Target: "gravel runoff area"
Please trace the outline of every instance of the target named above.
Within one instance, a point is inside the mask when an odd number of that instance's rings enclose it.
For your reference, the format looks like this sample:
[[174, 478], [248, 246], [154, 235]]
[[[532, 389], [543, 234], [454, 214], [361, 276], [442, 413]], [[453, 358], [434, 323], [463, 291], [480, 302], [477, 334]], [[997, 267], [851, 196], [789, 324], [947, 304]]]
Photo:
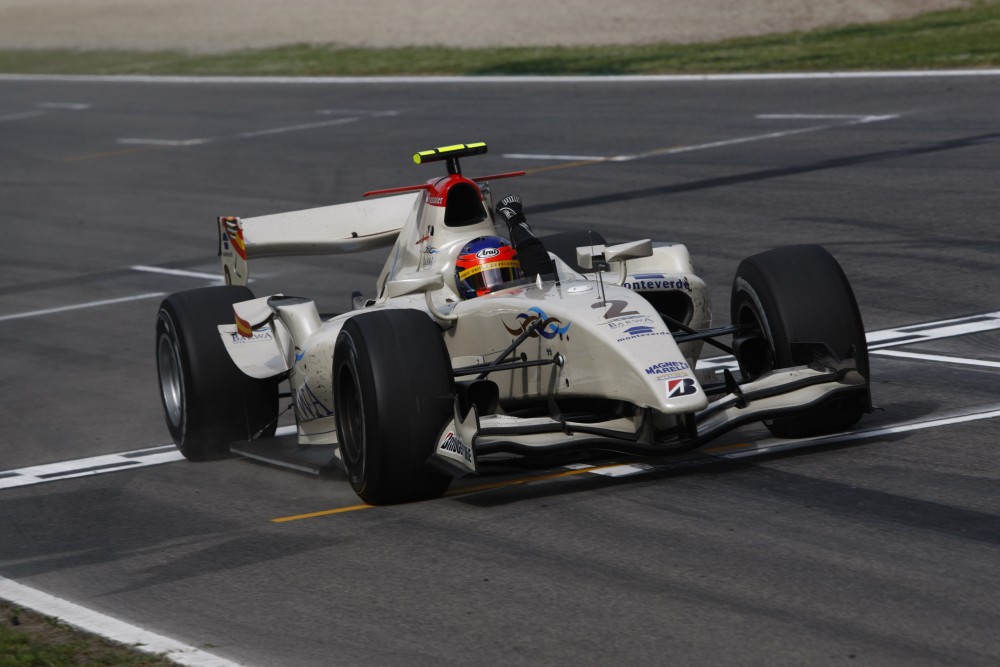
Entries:
[[901, 18], [932, 10], [969, 6], [972, 0], [734, 0], [492, 0], [488, 2], [456, 2], [452, 0], [283, 0], [0, 0], [0, 49], [57, 48], [98, 49], [177, 50], [192, 52], [218, 52], [305, 43], [361, 47], [422, 46], [478, 47], [631, 44], [662, 42], [686, 43]]

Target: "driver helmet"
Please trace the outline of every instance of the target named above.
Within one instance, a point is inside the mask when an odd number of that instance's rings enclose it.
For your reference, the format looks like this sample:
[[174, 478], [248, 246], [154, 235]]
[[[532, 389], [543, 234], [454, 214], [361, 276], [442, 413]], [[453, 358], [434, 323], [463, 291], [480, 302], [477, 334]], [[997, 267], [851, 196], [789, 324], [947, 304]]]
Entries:
[[507, 240], [494, 236], [483, 236], [469, 241], [460, 251], [456, 260], [455, 277], [456, 286], [461, 297], [467, 299], [485, 295], [502, 288], [506, 284], [521, 277], [520, 263], [513, 248]]

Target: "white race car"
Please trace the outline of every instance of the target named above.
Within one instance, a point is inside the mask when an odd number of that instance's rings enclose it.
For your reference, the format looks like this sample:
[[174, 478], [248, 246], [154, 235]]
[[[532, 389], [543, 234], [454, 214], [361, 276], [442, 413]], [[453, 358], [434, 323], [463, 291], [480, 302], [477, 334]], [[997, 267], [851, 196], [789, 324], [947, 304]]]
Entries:
[[[661, 456], [689, 450], [738, 425], [762, 420], [777, 437], [797, 437], [846, 430], [871, 409], [868, 354], [858, 305], [841, 267], [825, 249], [814, 245], [784, 247], [749, 257], [738, 266], [732, 288], [730, 326], [713, 328], [705, 283], [695, 274], [685, 245], [644, 240], [608, 245], [596, 231], [571, 232], [543, 238], [545, 270], [525, 266], [529, 243], [513, 233], [504, 216], [523, 222], [518, 205], [493, 205], [489, 182], [524, 172], [469, 179], [462, 175], [459, 159], [487, 152], [485, 143], [471, 143], [418, 152], [416, 164], [445, 161], [448, 174], [420, 185], [366, 193], [367, 200], [254, 218], [219, 217], [219, 249], [227, 285], [175, 293], [162, 300], [156, 326], [158, 374], [167, 424], [177, 446], [188, 460], [205, 460], [235, 453], [311, 471], [342, 466], [359, 497], [370, 503], [394, 503], [440, 496], [454, 477], [478, 473], [492, 461], [561, 460], [604, 452]], [[247, 286], [250, 258], [351, 252], [384, 246], [392, 248], [370, 299], [357, 295], [350, 312], [323, 318], [311, 299], [278, 294], [255, 298]], [[294, 410], [295, 433], [275, 436], [283, 397]], [[698, 362], [706, 343], [733, 355], [738, 365]]]

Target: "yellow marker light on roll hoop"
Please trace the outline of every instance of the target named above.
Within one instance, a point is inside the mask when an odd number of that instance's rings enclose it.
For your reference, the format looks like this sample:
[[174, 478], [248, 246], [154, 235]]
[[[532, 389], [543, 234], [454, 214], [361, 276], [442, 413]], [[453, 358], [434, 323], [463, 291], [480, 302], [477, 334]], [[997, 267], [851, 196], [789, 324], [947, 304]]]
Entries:
[[413, 161], [418, 165], [430, 158], [434, 158], [443, 159], [440, 157], [448, 153], [470, 150], [481, 149], [486, 149], [487, 146], [485, 142], [476, 142], [467, 144], [456, 144], [418, 152], [413, 155]]
[[420, 165], [423, 157], [429, 157], [434, 155], [437, 152], [433, 150], [429, 150], [427, 151], [423, 151], [413, 154], [413, 160], [416, 164]]

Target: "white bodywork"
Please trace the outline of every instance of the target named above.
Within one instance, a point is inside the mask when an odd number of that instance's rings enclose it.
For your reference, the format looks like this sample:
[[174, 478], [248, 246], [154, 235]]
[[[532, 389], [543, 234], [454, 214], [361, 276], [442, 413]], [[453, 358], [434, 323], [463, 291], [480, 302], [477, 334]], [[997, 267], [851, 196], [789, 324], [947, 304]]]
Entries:
[[[373, 309], [410, 308], [424, 311], [439, 324], [455, 369], [494, 362], [531, 323], [540, 318], [544, 323], [516, 348], [520, 360], [550, 360], [552, 364], [491, 373], [489, 377], [499, 388], [501, 409], [492, 415], [459, 416], [444, 429], [437, 453], [474, 472], [475, 464], [463, 447], [490, 440], [489, 433], [527, 422], [505, 414], [504, 404], [571, 398], [603, 398], [634, 406], [634, 413], [605, 424], [610, 429], [635, 435], [645, 428], [668, 429], [678, 415], [694, 415], [710, 405], [695, 372], [702, 341], [678, 344], [650, 300], [669, 294], [689, 305], [685, 324], [699, 330], [712, 325], [706, 284], [695, 275], [687, 249], [679, 244], [645, 241], [610, 246], [580, 247], [577, 264], [589, 267], [595, 255], [607, 262], [608, 270], [578, 273], [556, 256], [559, 282], [532, 280], [483, 297], [461, 301], [454, 286], [455, 259], [461, 247], [472, 238], [501, 234], [493, 222], [489, 188], [482, 185], [483, 221], [459, 226], [445, 225], [445, 210], [427, 189], [346, 204], [247, 219], [220, 218], [220, 252], [227, 282], [245, 285], [249, 275], [247, 259], [279, 255], [347, 252], [393, 245], [376, 285], [376, 296], [362, 308], [322, 321], [312, 300], [271, 295], [234, 305], [234, 324], [219, 326], [220, 335], [235, 365], [253, 378], [287, 376], [294, 405], [300, 445], [337, 443], [331, 380], [334, 345], [345, 320]], [[529, 445], [574, 437], [568, 433], [502, 436]], [[458, 447], [444, 442], [457, 437]]]

